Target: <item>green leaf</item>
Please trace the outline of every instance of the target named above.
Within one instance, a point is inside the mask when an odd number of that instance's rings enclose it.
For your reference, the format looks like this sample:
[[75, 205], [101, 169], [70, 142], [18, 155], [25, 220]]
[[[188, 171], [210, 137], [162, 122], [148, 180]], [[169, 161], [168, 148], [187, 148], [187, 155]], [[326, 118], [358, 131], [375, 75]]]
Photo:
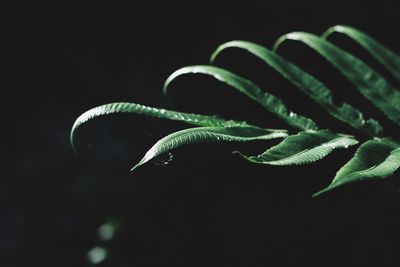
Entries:
[[375, 58], [398, 80], [400, 81], [400, 57], [395, 53], [372, 38], [368, 35], [361, 31], [352, 27], [340, 25], [336, 25], [328, 29], [322, 36], [322, 38], [327, 38], [332, 34], [336, 32], [344, 34], [356, 42], [363, 47]]
[[361, 94], [369, 100], [389, 118], [399, 125], [400, 125], [400, 93], [392, 86], [378, 73], [361, 60], [347, 52], [323, 39], [313, 34], [301, 32], [293, 32], [280, 37], [274, 45], [274, 49], [276, 50], [280, 44], [286, 40], [293, 40], [302, 42], [317, 52], [327, 60], [334, 66], [356, 86]]
[[301, 132], [295, 135], [292, 135], [286, 138], [277, 145], [267, 150], [263, 153], [257, 156], [244, 156], [239, 151], [239, 154], [243, 156], [248, 160], [255, 163], [274, 165], [300, 165], [312, 163], [323, 158], [329, 154], [334, 150], [338, 148], [346, 148], [359, 142], [353, 138], [349, 136], [333, 133], [327, 130], [320, 130], [318, 131], [313, 131]]
[[400, 143], [388, 138], [383, 139], [370, 140], [361, 145], [355, 154], [355, 156], [339, 170], [330, 185], [326, 188], [313, 195], [316, 196], [340, 186], [350, 183], [379, 178], [385, 178], [393, 174], [400, 166]]
[[232, 41], [220, 45], [214, 52], [211, 57], [211, 62], [214, 62], [217, 56], [223, 51], [228, 48], [239, 48], [247, 51], [259, 58], [278, 72], [289, 81], [310, 97], [323, 108], [336, 118], [359, 130], [363, 131], [372, 136], [377, 136], [381, 134], [382, 128], [376, 120], [371, 119], [365, 120], [361, 112], [347, 103], [339, 105], [334, 104], [332, 93], [328, 87], [320, 81], [308, 73], [302, 70], [298, 67], [280, 56], [274, 52], [260, 45], [245, 41]]
[[249, 126], [241, 126], [239, 127], [229, 127], [225, 128], [207, 127], [190, 128], [173, 133], [159, 140], [132, 169], [133, 170], [154, 158], [162, 154], [184, 145], [197, 143], [210, 142], [220, 142], [224, 141], [235, 142], [251, 141], [256, 140], [269, 140], [269, 139], [286, 137], [287, 135], [286, 131], [278, 130], [265, 129]]
[[280, 99], [264, 91], [252, 82], [233, 73], [223, 69], [212, 66], [196, 65], [198, 66], [190, 66], [179, 69], [169, 76], [164, 85], [164, 92], [166, 92], [168, 87], [171, 82], [181, 75], [199, 73], [209, 75], [222, 82], [229, 85], [235, 89], [261, 104], [265, 108], [283, 120], [290, 125], [301, 130], [317, 129], [316, 123], [312, 120], [294, 113], [295, 112], [290, 111]]
[[74, 151], [77, 151], [77, 141], [76, 134], [78, 129], [87, 122], [93, 119], [107, 115], [123, 113], [131, 113], [144, 115], [158, 118], [184, 122], [190, 124], [200, 126], [221, 127], [244, 126], [249, 126], [246, 122], [242, 122], [231, 120], [225, 120], [215, 116], [210, 116], [180, 112], [163, 109], [159, 109], [133, 103], [118, 102], [103, 105], [93, 108], [85, 112], [78, 117], [73, 125], [70, 135], [70, 140]]

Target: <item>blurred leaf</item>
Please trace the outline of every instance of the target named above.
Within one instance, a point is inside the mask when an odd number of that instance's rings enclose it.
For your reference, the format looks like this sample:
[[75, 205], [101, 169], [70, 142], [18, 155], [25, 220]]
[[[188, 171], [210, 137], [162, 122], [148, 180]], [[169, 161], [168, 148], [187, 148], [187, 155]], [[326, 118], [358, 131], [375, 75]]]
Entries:
[[369, 100], [389, 118], [399, 125], [400, 125], [400, 92], [398, 91], [384, 79], [381, 75], [366, 64], [361, 60], [340, 48], [317, 36], [309, 33], [301, 32], [293, 32], [280, 37], [274, 45], [274, 49], [277, 49], [279, 45], [286, 40], [292, 40], [302, 42], [317, 52], [327, 60], [334, 66], [350, 81], [356, 86], [361, 94]]
[[400, 81], [400, 56], [384, 46], [368, 35], [361, 31], [352, 27], [341, 25], [337, 25], [329, 28], [321, 37], [326, 39], [335, 32], [344, 34], [356, 42], [363, 47], [375, 58], [395, 77]]

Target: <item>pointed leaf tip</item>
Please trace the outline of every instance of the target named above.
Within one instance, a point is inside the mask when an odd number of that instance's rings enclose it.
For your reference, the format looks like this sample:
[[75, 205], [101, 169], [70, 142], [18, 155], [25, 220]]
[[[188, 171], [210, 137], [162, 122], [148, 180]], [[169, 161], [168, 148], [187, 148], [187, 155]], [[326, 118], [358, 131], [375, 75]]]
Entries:
[[362, 144], [356, 152], [353, 158], [349, 161], [339, 170], [329, 186], [313, 195], [316, 196], [346, 184], [367, 180], [376, 179], [382, 179], [391, 176], [400, 166], [400, 143], [389, 138], [385, 138], [381, 139], [377, 139], [368, 141]]
[[251, 126], [241, 126], [239, 127], [201, 127], [191, 128], [175, 132], [161, 139], [149, 149], [145, 155], [131, 170], [132, 171], [160, 155], [182, 146], [190, 144], [208, 142], [240, 142], [258, 140], [267, 140], [275, 138], [283, 138], [287, 136], [286, 130], [265, 129]]

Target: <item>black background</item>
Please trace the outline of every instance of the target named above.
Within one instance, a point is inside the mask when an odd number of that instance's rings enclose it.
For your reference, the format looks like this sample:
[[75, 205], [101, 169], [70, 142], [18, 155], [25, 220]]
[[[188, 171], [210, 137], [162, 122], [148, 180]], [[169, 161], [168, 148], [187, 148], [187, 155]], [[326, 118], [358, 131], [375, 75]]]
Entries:
[[[115, 101], [128, 101], [155, 106], [245, 120], [272, 128], [287, 127], [254, 103], [229, 88], [203, 76], [187, 76], [173, 82], [169, 96], [162, 96], [162, 82], [175, 70], [186, 65], [206, 64], [213, 49], [225, 41], [241, 39], [257, 42], [269, 47], [282, 34], [299, 30], [320, 34], [331, 25], [344, 24], [355, 26], [367, 32], [400, 54], [400, 40], [398, 36], [399, 5], [395, 1], [357, 2], [240, 1], [236, 3], [211, 3], [187, 2], [180, 4], [149, 2], [145, 5], [133, 4], [129, 6], [47, 6], [26, 11], [8, 24], [12, 34], [9, 54], [12, 85], [4, 89], [3, 102], [7, 110], [3, 128], [5, 145], [4, 175], [0, 189], [2, 197], [0, 228], [1, 266], [88, 266], [87, 253], [94, 245], [108, 248], [108, 258], [98, 266], [297, 266], [304, 264], [324, 266], [399, 266], [400, 180], [399, 174], [382, 181], [346, 186], [315, 199], [310, 195], [327, 185], [336, 172], [354, 153], [355, 148], [336, 152], [314, 165], [284, 168], [253, 165], [230, 153], [236, 149], [256, 154], [276, 142], [244, 144], [205, 144], [180, 149], [173, 153], [174, 159], [165, 167], [151, 163], [134, 173], [129, 172], [130, 168], [158, 138], [186, 125], [135, 116], [117, 116], [90, 123], [82, 132], [82, 139], [91, 146], [76, 156], [69, 145], [69, 131], [77, 116], [91, 107]], [[351, 129], [333, 120], [307, 98], [259, 61], [243, 52], [231, 50], [223, 53], [217, 63], [251, 79], [264, 88], [282, 98], [296, 111], [314, 118], [322, 126], [343, 132], [354, 133]], [[325, 62], [304, 46], [289, 43], [281, 48], [280, 53], [319, 77], [332, 88], [339, 100], [344, 98], [365, 111], [366, 115], [381, 119], [389, 134], [398, 136], [398, 130], [357, 93], [354, 87]], [[101, 242], [96, 233], [99, 226], [111, 218], [121, 223], [114, 240]], [[382, 70], [362, 49], [340, 36], [334, 36], [333, 40]]]

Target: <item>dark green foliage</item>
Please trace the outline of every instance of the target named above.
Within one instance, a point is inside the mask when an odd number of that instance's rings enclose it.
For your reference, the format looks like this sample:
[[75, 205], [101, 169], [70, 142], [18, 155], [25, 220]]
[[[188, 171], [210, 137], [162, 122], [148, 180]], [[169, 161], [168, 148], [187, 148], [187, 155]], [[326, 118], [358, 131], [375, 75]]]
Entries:
[[340, 105], [334, 105], [332, 91], [324, 84], [311, 75], [302, 70], [297, 66], [281, 57], [276, 53], [268, 49], [257, 44], [243, 41], [232, 41], [219, 46], [210, 59], [212, 63], [222, 51], [228, 48], [238, 48], [246, 50], [262, 60], [310, 97], [318, 104], [330, 113], [331, 115], [357, 129], [372, 135], [377, 135], [381, 133], [382, 128], [376, 120], [370, 119], [366, 121], [360, 111], [345, 102]]
[[[271, 50], [260, 45], [245, 41], [230, 41], [219, 46], [211, 56], [211, 65], [221, 52], [229, 48], [236, 48], [245, 50], [262, 60], [328, 112], [333, 117], [368, 135], [371, 139], [361, 145], [351, 160], [340, 169], [329, 186], [314, 195], [318, 195], [342, 185], [367, 179], [386, 178], [395, 172], [400, 166], [400, 142], [393, 137], [385, 137], [381, 124], [376, 119], [365, 119], [361, 111], [349, 104], [334, 102], [334, 92], [315, 77], [276, 53], [276, 49], [286, 40], [299, 41], [309, 46], [328, 61], [356, 86], [360, 94], [370, 101], [395, 124], [400, 125], [400, 92], [396, 89], [380, 74], [357, 57], [327, 41], [327, 37], [335, 32], [345, 34], [363, 47], [374, 57], [396, 78], [400, 81], [400, 57], [361, 31], [347, 26], [333, 26], [320, 37], [309, 33], [300, 32], [290, 33], [279, 38]], [[251, 81], [228, 70], [213, 66], [198, 65], [181, 68], [172, 74], [166, 81], [164, 87], [165, 94], [171, 82], [181, 75], [199, 73], [210, 76], [228, 85], [254, 100], [293, 128], [286, 130], [264, 129], [244, 122], [220, 119], [219, 117], [185, 113], [148, 107], [132, 103], [111, 103], [94, 108], [81, 115], [76, 121], [71, 132], [71, 144], [77, 150], [76, 141], [77, 129], [86, 122], [97, 117], [114, 113], [136, 113], [163, 119], [175, 120], [202, 127], [186, 129], [172, 133], [158, 141], [132, 170], [162, 154], [184, 145], [205, 142], [235, 142], [284, 138], [280, 143], [257, 156], [246, 156], [239, 152], [248, 162], [273, 165], [295, 165], [311, 163], [323, 158], [338, 148], [345, 148], [358, 144], [357, 137], [334, 132], [334, 130], [320, 129], [313, 120], [292, 111], [277, 97], [266, 92]]]
[[355, 85], [360, 93], [370, 101], [391, 119], [399, 125], [400, 125], [400, 92], [398, 91], [384, 79], [381, 75], [366, 64], [361, 60], [340, 48], [317, 36], [312, 34], [301, 32], [293, 32], [280, 37], [274, 46], [274, 51], [286, 40], [290, 40], [299, 41], [309, 46], [317, 52], [327, 60], [335, 67], [350, 81]]

